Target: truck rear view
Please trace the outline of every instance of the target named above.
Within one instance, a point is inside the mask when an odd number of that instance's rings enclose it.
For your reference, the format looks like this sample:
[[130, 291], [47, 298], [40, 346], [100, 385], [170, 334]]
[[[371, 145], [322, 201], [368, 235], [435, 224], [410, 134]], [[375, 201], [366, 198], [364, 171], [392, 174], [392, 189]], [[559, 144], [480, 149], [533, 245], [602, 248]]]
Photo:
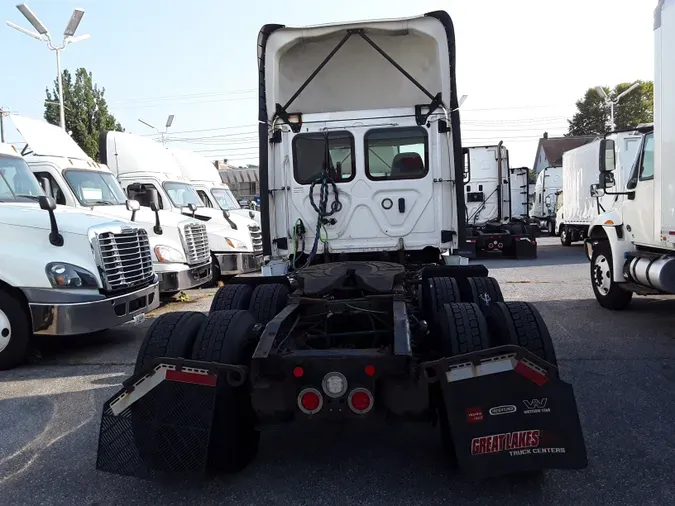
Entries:
[[454, 70], [454, 30], [446, 12], [436, 12], [415, 18], [300, 28], [266, 25], [259, 36], [261, 196], [267, 275], [260, 277], [239, 277], [219, 289], [208, 314], [187, 312], [162, 315], [149, 330], [140, 349], [135, 373], [104, 406], [97, 468], [124, 475], [199, 474], [208, 468], [236, 472], [247, 466], [258, 452], [259, 432], [284, 423], [353, 423], [415, 421], [439, 426], [439, 446], [449, 459], [473, 477], [534, 473], [546, 468], [585, 468], [586, 453], [572, 387], [560, 379], [550, 334], [536, 307], [525, 302], [504, 302], [500, 286], [483, 265], [461, 265], [459, 246], [464, 238], [463, 175]]

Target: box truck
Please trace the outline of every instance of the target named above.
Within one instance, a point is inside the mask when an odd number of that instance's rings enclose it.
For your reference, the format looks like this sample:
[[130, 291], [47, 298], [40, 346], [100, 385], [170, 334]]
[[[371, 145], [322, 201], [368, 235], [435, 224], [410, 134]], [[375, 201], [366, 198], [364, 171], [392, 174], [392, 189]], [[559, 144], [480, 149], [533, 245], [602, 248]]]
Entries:
[[563, 185], [562, 176], [562, 166], [550, 166], [543, 169], [537, 176], [534, 191], [534, 197], [531, 206], [530, 216], [539, 226], [542, 231], [553, 234], [555, 230], [555, 218], [556, 214], [555, 207], [555, 201], [556, 193], [561, 190]]
[[617, 168], [616, 148], [614, 139], [602, 139], [598, 188], [609, 197], [619, 197], [613, 208], [599, 215], [592, 223], [586, 243], [591, 255], [590, 278], [595, 296], [601, 306], [614, 310], [626, 309], [634, 295], [675, 294], [675, 0], [660, 0], [655, 11], [654, 20], [655, 65], [654, 72], [654, 125], [639, 128], [641, 139], [636, 158], [624, 189], [616, 190]]

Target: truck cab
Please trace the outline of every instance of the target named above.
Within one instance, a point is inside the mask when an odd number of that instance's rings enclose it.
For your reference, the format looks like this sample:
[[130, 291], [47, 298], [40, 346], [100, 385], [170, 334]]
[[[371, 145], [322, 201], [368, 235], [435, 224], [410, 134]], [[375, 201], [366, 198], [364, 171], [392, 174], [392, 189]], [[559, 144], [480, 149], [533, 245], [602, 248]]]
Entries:
[[153, 205], [181, 216], [193, 218], [205, 223], [210, 244], [214, 275], [230, 276], [248, 272], [259, 271], [262, 260], [262, 244], [259, 227], [256, 222], [247, 217], [221, 210], [206, 207], [192, 184], [182, 173], [180, 168], [167, 149], [152, 140], [124, 132], [103, 131], [100, 138], [100, 154], [102, 161], [106, 163], [128, 194], [139, 198], [142, 206], [149, 207]]
[[555, 228], [555, 210], [554, 205], [556, 192], [562, 189], [563, 185], [562, 172], [563, 168], [561, 166], [555, 167], [551, 166], [545, 168], [538, 174], [535, 185], [534, 199], [531, 209], [531, 216], [539, 222], [541, 229], [553, 235]]
[[[159, 305], [158, 278], [154, 271], [147, 232], [138, 225], [125, 220], [118, 220], [77, 209], [56, 205], [52, 198], [45, 196], [37, 181], [16, 148], [8, 144], [0, 145], [0, 259], [0, 371], [14, 367], [25, 361], [32, 334], [58, 336], [96, 332], [138, 319]], [[127, 253], [122, 256], [117, 253], [123, 250]]]
[[170, 296], [180, 291], [198, 287], [210, 281], [212, 277], [209, 243], [205, 224], [197, 220], [163, 211], [140, 207], [138, 202], [129, 201], [115, 177], [105, 165], [94, 162], [65, 131], [44, 121], [12, 114], [12, 121], [27, 143], [23, 151], [28, 165], [48, 196], [52, 196], [57, 204], [83, 209], [115, 219], [130, 220], [147, 230], [155, 272], [159, 277], [160, 293]]
[[661, 0], [656, 8], [654, 18], [655, 62], [654, 91], [654, 124], [640, 127], [640, 143], [625, 188], [617, 187], [617, 165], [616, 148], [612, 139], [603, 139], [598, 187], [606, 196], [618, 197], [613, 208], [598, 216], [592, 225], [587, 246], [592, 256], [590, 275], [594, 293], [600, 305], [608, 309], [619, 310], [628, 306], [634, 295], [675, 294], [675, 169], [675, 63], [675, 0]]
[[260, 212], [256, 210], [248, 210], [242, 208], [227, 184], [222, 181], [217, 168], [203, 157], [187, 150], [169, 149], [169, 151], [179, 166], [183, 175], [189, 179], [206, 208], [219, 209], [237, 215], [250, 218], [260, 225]]

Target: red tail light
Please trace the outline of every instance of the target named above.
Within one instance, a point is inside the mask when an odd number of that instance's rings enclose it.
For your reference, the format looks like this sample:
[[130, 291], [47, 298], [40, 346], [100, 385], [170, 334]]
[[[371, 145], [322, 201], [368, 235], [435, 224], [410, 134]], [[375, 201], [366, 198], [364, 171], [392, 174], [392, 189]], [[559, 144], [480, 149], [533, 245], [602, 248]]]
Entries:
[[304, 388], [298, 396], [298, 406], [300, 410], [306, 414], [314, 414], [320, 411], [323, 405], [323, 398], [321, 394], [317, 389], [311, 388]]
[[487, 245], [488, 249], [492, 249], [494, 248], [494, 244], [492, 243], [488, 243]]
[[358, 414], [366, 414], [371, 410], [374, 404], [374, 400], [372, 394], [366, 388], [356, 388], [350, 392], [348, 399], [348, 404], [351, 410]]
[[503, 243], [499, 242], [501, 243], [498, 243], [497, 247], [499, 248], [497, 249], [502, 249], [503, 247]]

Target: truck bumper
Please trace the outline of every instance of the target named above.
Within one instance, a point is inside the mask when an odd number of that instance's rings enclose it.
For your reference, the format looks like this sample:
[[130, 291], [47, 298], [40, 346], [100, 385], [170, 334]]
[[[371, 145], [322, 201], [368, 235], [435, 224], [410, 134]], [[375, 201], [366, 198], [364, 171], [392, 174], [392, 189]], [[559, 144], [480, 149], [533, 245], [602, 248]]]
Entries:
[[136, 291], [115, 297], [94, 300], [89, 302], [67, 303], [28, 303], [31, 312], [33, 333], [43, 335], [71, 335], [89, 333], [109, 329], [133, 320], [137, 316], [155, 309], [159, 304], [159, 283], [155, 281], [152, 285]]
[[257, 271], [260, 271], [263, 261], [263, 254], [247, 253], [213, 253], [220, 267], [220, 275], [233, 275]]
[[210, 261], [209, 263], [194, 267], [182, 266], [183, 268], [178, 270], [156, 271], [159, 277], [159, 293], [175, 292], [195, 288], [202, 285], [212, 279], [213, 275]]

